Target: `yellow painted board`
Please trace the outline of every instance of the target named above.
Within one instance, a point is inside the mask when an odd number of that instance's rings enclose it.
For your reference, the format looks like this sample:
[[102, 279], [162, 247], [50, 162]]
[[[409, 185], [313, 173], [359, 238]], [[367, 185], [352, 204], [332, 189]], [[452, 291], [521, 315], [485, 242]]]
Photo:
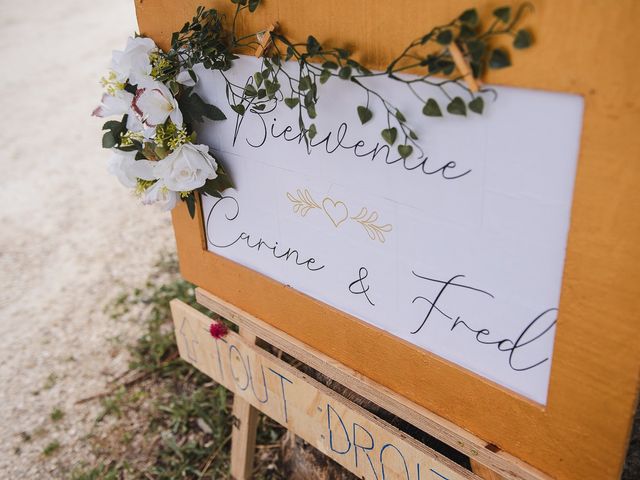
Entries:
[[[639, 66], [634, 47], [640, 44], [640, 2], [633, 0], [536, 0], [536, 12], [527, 20], [536, 42], [531, 49], [514, 56], [514, 68], [489, 73], [486, 83], [579, 94], [585, 98], [584, 120], [547, 407], [543, 408], [448, 362], [272, 280], [205, 250], [201, 213], [194, 222], [183, 205], [173, 215], [182, 273], [186, 278], [405, 397], [451, 421], [557, 479], [614, 479], [620, 476], [637, 399], [640, 369], [640, 166], [640, 101]], [[493, 1], [429, 0], [325, 0], [318, 2], [268, 0], [241, 27], [244, 32], [258, 31], [277, 20], [283, 32], [298, 41], [313, 33], [323, 44], [350, 47], [369, 68], [385, 65], [404, 45], [433, 26], [444, 23], [473, 5], [485, 19], [499, 3]], [[171, 33], [192, 16], [197, 5], [214, 6], [231, 13], [231, 2], [186, 0], [136, 0], [140, 30], [166, 48]]]

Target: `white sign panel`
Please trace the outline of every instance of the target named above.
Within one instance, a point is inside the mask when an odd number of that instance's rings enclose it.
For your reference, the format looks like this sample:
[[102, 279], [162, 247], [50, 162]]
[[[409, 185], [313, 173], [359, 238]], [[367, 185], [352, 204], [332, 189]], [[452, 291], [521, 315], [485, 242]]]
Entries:
[[[247, 113], [236, 132], [235, 113], [228, 107], [221, 78], [201, 70], [200, 95], [226, 112], [228, 121], [209, 123], [199, 134], [199, 141], [209, 144], [231, 173], [237, 189], [226, 191], [222, 199], [205, 196], [203, 204], [208, 249], [290, 286], [544, 405], [546, 401], [584, 103], [578, 96], [510, 88], [497, 88], [497, 101], [488, 103], [483, 115], [426, 117], [420, 113], [421, 106], [404, 85], [382, 77], [367, 84], [384, 94], [406, 114], [423, 150], [404, 160], [379, 137], [386, 124], [386, 113], [373, 102], [374, 119], [362, 127], [355, 109], [366, 101], [360, 89], [336, 78], [319, 88], [317, 134], [308, 148], [301, 139], [296, 109], [290, 110], [282, 103], [270, 113]], [[242, 58], [226, 76], [240, 85], [260, 66], [256, 59]], [[447, 99], [428, 92], [446, 106]]]

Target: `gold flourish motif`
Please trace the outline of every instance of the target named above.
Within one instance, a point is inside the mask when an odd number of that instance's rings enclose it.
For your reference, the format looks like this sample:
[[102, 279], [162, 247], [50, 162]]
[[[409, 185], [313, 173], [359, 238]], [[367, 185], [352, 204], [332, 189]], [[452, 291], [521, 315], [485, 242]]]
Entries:
[[316, 209], [322, 211], [336, 229], [348, 220], [352, 220], [360, 224], [371, 240], [376, 240], [383, 244], [386, 240], [385, 235], [393, 230], [392, 224], [387, 224], [381, 225], [377, 224], [379, 217], [378, 211], [369, 211], [366, 207], [362, 207], [358, 215], [353, 216], [349, 216], [349, 211], [345, 202], [327, 196], [320, 203], [316, 202], [308, 190], [297, 189], [295, 195], [289, 192], [286, 193], [288, 199], [293, 205], [293, 212], [304, 217], [312, 210]]
[[291, 193], [287, 192], [287, 196], [289, 200], [293, 203], [293, 209], [295, 213], [299, 213], [303, 217], [312, 209], [320, 209], [321, 207], [315, 202], [307, 189], [302, 192], [299, 188], [296, 193], [297, 193], [297, 197], [294, 197]]
[[363, 207], [358, 215], [350, 218], [361, 225], [372, 240], [377, 240], [384, 244], [385, 238], [384, 233], [388, 233], [392, 231], [392, 225], [388, 224], [382, 225], [378, 225], [375, 223], [378, 219], [379, 215], [375, 210], [369, 213], [366, 207]]

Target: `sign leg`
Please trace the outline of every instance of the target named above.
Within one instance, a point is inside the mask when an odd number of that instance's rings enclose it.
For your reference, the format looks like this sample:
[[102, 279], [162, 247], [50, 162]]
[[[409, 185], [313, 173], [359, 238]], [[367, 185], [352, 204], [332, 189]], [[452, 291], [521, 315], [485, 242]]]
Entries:
[[[232, 438], [230, 468], [230, 474], [234, 480], [249, 480], [252, 478], [254, 459], [256, 439], [258, 416], [258, 410], [251, 406], [247, 401], [236, 395], [233, 402], [233, 410], [234, 424], [232, 428]], [[255, 343], [256, 336], [240, 328], [240, 336], [251, 343]]]

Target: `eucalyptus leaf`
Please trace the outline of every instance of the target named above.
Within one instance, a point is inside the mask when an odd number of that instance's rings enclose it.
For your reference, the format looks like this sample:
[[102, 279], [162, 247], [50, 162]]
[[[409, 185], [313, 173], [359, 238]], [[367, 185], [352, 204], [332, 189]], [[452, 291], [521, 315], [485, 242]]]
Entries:
[[321, 46], [317, 39], [311, 35], [309, 35], [307, 41], [307, 50], [309, 54], [314, 55], [315, 55], [320, 52], [321, 48]]
[[293, 48], [294, 47], [288, 46], [286, 52], [285, 60], [287, 61], [291, 59], [294, 56], [295, 52]]
[[103, 136], [102, 139], [102, 147], [107, 149], [115, 147], [117, 145], [117, 141], [114, 137], [112, 133], [112, 131], [106, 131]]
[[249, 10], [250, 12], [254, 12], [258, 7], [260, 3], [260, 0], [249, 0], [248, 5]]
[[315, 105], [311, 104], [308, 106], [307, 107], [307, 112], [308, 116], [312, 119], [316, 118], [317, 114], [316, 112]]
[[357, 108], [357, 112], [360, 120], [362, 124], [366, 124], [373, 116], [373, 115], [372, 111], [365, 106], [358, 106]]
[[477, 79], [481, 77], [481, 76], [484, 71], [484, 67], [483, 63], [479, 62], [474, 62], [473, 60], [470, 64], [472, 72], [473, 77]]
[[502, 7], [498, 8], [493, 11], [493, 15], [497, 18], [504, 23], [508, 23], [511, 15], [511, 8], [507, 6], [506, 7]]
[[235, 105], [231, 106], [232, 110], [236, 112], [237, 114], [241, 116], [245, 114], [246, 109], [244, 105], [240, 104]]
[[485, 42], [478, 40], [473, 40], [468, 42], [467, 43], [467, 49], [471, 57], [472, 61], [479, 61], [482, 57], [484, 53], [485, 49]]
[[304, 103], [305, 107], [308, 107], [315, 104], [315, 99], [313, 93], [313, 91], [309, 90], [304, 97]]
[[407, 158], [411, 155], [413, 151], [413, 147], [410, 145], [400, 145], [396, 148], [398, 148], [398, 152], [403, 159]]
[[446, 45], [450, 44], [453, 39], [453, 34], [451, 30], [443, 30], [437, 35], [436, 40], [437, 42], [442, 45]]
[[432, 38], [432, 32], [427, 33], [429, 34], [424, 35], [421, 39], [420, 43], [424, 45], [426, 43]]
[[204, 121], [204, 118], [208, 118], [211, 120], [217, 121], [226, 119], [225, 115], [218, 107], [206, 103], [198, 94], [191, 92], [187, 95], [181, 95], [178, 100], [179, 106], [184, 118], [185, 123], [190, 124], [196, 122], [200, 123]]
[[483, 113], [484, 105], [484, 101], [482, 97], [478, 96], [469, 102], [468, 106], [470, 110], [474, 112], [474, 113], [481, 114]]
[[325, 84], [331, 77], [332, 75], [330, 71], [328, 70], [323, 70], [320, 76], [320, 82], [321, 84]]
[[381, 135], [384, 140], [391, 145], [395, 143], [397, 136], [397, 129], [394, 127], [393, 127], [382, 130]]
[[275, 94], [280, 88], [280, 84], [276, 81], [265, 80], [265, 83], [266, 93], [268, 97], [273, 97]]
[[458, 38], [463, 40], [474, 36], [475, 34], [475, 29], [466, 24], [462, 24], [460, 28], [459, 35], [458, 33]]
[[259, 88], [262, 85], [263, 81], [263, 77], [261, 72], [255, 72], [253, 76], [257, 87]]
[[200, 190], [208, 195], [220, 198], [221, 197], [221, 193], [230, 188], [235, 188], [235, 187], [230, 177], [218, 162], [217, 176], [213, 179], [208, 179], [205, 184]]
[[443, 115], [439, 105], [435, 99], [429, 98], [422, 109], [422, 113], [427, 116], [436, 117], [442, 117]]
[[300, 78], [298, 88], [302, 91], [309, 90], [311, 87], [312, 81], [311, 83], [311, 78], [308, 76], [302, 76], [304, 77]]
[[492, 51], [490, 56], [489, 63], [489, 67], [495, 69], [499, 69], [509, 67], [511, 64], [508, 53], [504, 50], [499, 48]]
[[325, 69], [329, 69], [334, 70], [338, 69], [339, 65], [335, 62], [331, 61], [327, 61], [322, 64], [322, 68]]
[[454, 62], [449, 61], [445, 60], [442, 60], [437, 63], [439, 63], [439, 67], [443, 74], [448, 75], [450, 75], [453, 71], [455, 67], [455, 66]]
[[110, 120], [106, 122], [105, 122], [103, 126], [102, 125], [102, 130], [116, 130], [120, 128], [121, 122], [117, 120]]
[[464, 102], [461, 97], [455, 97], [447, 106], [447, 110], [450, 114], [457, 115], [461, 115], [466, 116], [466, 106]]
[[292, 109], [296, 107], [299, 103], [299, 98], [295, 97], [291, 97], [289, 98], [285, 98], [284, 101], [287, 106]]
[[466, 10], [459, 16], [459, 20], [463, 23], [468, 25], [474, 27], [478, 24], [479, 17], [476, 9], [474, 7], [470, 9]]
[[317, 134], [317, 129], [315, 124], [311, 124], [308, 130], [307, 131], [308, 134], [310, 139], [313, 139]]
[[525, 49], [531, 46], [532, 42], [532, 38], [530, 33], [527, 30], [521, 29], [516, 33], [516, 35], [513, 42], [513, 46], [517, 49]]
[[396, 110], [396, 111], [395, 115], [399, 122], [400, 121], [402, 123], [406, 122], [406, 118], [400, 110]]
[[341, 79], [349, 79], [351, 76], [352, 70], [350, 66], [344, 66], [339, 70], [339, 74], [338, 74]]
[[187, 204], [189, 214], [192, 219], [195, 218], [196, 209], [195, 200], [194, 194], [190, 194], [184, 199]]

